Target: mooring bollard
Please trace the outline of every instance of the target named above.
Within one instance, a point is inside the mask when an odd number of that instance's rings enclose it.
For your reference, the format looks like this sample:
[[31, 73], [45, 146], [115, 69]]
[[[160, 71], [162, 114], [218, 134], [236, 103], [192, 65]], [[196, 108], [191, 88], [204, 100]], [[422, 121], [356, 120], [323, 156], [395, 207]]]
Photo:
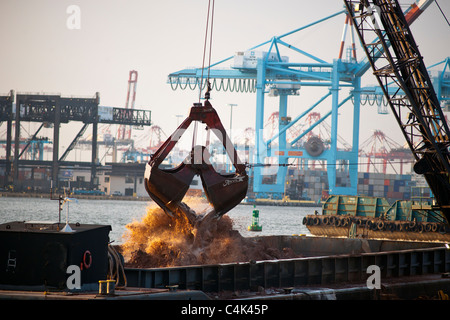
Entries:
[[107, 285], [107, 294], [110, 295], [114, 295], [115, 293], [115, 280], [108, 280], [106, 281]]
[[100, 280], [99, 283], [99, 295], [114, 295], [115, 293], [115, 280]]
[[99, 295], [106, 295], [107, 293], [107, 281], [105, 280], [99, 280]]

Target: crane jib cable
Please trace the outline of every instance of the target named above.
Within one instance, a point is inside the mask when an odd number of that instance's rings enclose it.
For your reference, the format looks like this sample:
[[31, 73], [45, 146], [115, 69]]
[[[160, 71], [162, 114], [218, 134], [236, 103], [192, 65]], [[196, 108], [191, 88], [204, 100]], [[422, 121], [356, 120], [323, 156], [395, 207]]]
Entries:
[[435, 0], [435, 2], [438, 8], [442, 14], [448, 25], [450, 26], [450, 23], [443, 11], [437, 1], [438, 0]]
[[[201, 82], [199, 88], [199, 101], [200, 103], [203, 86], [204, 74], [206, 54], [208, 39], [208, 32], [209, 34], [209, 42], [208, 73], [206, 81], [207, 88], [207, 92], [209, 96], [210, 84], [209, 86], [210, 71], [212, 51], [212, 39], [214, 15], [214, 10], [215, 0], [212, 0], [212, 8], [211, 5], [211, 0], [209, 0], [208, 3], [207, 15], [205, 31], [204, 43], [203, 54], [202, 65]], [[211, 18], [211, 23], [209, 22]]]
[[[296, 166], [298, 165], [294, 163], [278, 164], [274, 164], [256, 163], [252, 164], [248, 163], [245, 163], [245, 166], [250, 167], [266, 167], [277, 166], [281, 167], [286, 166]], [[385, 163], [384, 161], [372, 161], [368, 162], [349, 162], [345, 163], [346, 166], [363, 165], [371, 164], [372, 165], [384, 165]], [[404, 160], [402, 161], [386, 161], [386, 163], [390, 164], [401, 164], [405, 165], [410, 164], [416, 162], [413, 160]], [[343, 165], [338, 163], [334, 164], [330, 164], [329, 163], [321, 165], [327, 167], [337, 167]], [[324, 159], [316, 159], [318, 160], [311, 159], [307, 159], [309, 160], [316, 161], [320, 161]]]
[[[214, 12], [214, 0], [212, 0], [212, 9], [211, 6], [211, 0], [209, 0], [208, 3], [207, 15], [205, 31], [204, 44], [203, 52], [202, 65], [201, 80], [199, 88], [199, 103], [201, 102], [201, 98], [203, 86], [204, 74], [205, 62], [207, 45], [208, 41], [208, 34], [210, 22], [211, 17], [211, 29], [209, 33], [209, 46], [208, 71], [208, 75], [206, 83], [207, 86], [207, 90], [205, 94], [205, 99], [207, 100], [210, 98], [209, 93], [211, 88], [209, 83], [211, 59], [212, 43], [213, 20]], [[196, 144], [196, 140], [198, 125], [195, 121], [194, 125], [192, 141], [192, 149]]]
[[288, 166], [295, 166], [296, 164], [289, 163], [285, 164], [269, 164], [257, 163], [253, 164], [245, 163], [245, 166], [248, 167], [270, 167], [275, 166], [279, 167]]

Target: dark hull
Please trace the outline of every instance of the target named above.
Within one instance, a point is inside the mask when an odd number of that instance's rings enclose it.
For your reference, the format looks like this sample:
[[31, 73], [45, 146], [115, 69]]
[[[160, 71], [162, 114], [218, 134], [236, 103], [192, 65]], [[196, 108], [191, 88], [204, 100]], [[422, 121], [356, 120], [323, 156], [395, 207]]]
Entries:
[[309, 215], [304, 218], [303, 223], [307, 227], [311, 234], [317, 236], [340, 237], [352, 237], [372, 239], [380, 239], [416, 241], [450, 241], [450, 230], [445, 224], [434, 222], [389, 221], [379, 218], [357, 217], [334, 215]]

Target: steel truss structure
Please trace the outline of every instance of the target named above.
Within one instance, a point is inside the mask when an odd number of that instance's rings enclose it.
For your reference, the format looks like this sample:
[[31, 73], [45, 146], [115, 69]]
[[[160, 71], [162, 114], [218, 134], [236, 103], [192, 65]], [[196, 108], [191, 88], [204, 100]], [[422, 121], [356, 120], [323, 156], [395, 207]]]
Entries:
[[[357, 30], [364, 49], [380, 86], [411, 150], [416, 160], [414, 167], [416, 173], [423, 174], [435, 197], [440, 209], [448, 221], [450, 217], [450, 184], [449, 180], [450, 168], [450, 131], [439, 101], [417, 45], [409, 28], [408, 24], [397, 0], [391, 0], [355, 1], [345, 0], [345, 4]], [[399, 88], [393, 92], [389, 92], [388, 86], [392, 81]], [[377, 36], [376, 42], [370, 43], [366, 40]]]
[[[75, 97], [65, 97], [58, 95], [32, 94], [19, 94], [15, 95], [12, 89], [9, 95], [0, 97], [0, 121], [7, 121], [6, 159], [0, 162], [5, 165], [6, 176], [10, 177], [10, 181], [5, 182], [15, 184], [18, 180], [20, 167], [27, 165], [38, 165], [52, 167], [52, 179], [57, 186], [59, 167], [70, 165], [79, 165], [91, 167], [91, 189], [94, 185], [96, 170], [99, 165], [97, 153], [97, 132], [99, 123], [144, 126], [151, 126], [151, 112], [147, 110], [139, 110], [99, 106], [101, 96], [97, 92], [94, 97], [89, 98]], [[20, 125], [22, 121], [29, 122], [40, 122], [41, 124], [29, 142], [34, 141], [41, 129], [48, 124], [53, 124], [53, 158], [51, 162], [45, 161], [33, 161], [20, 159], [30, 143], [20, 152]], [[90, 124], [92, 127], [92, 154], [90, 163], [74, 162], [65, 161], [66, 157], [75, 146]], [[58, 154], [61, 124], [68, 123], [72, 121], [82, 122], [83, 126], [73, 139], [69, 146], [61, 156]], [[12, 124], [15, 120], [14, 137], [14, 157], [11, 157], [12, 149]], [[15, 100], [16, 110], [12, 109]]]

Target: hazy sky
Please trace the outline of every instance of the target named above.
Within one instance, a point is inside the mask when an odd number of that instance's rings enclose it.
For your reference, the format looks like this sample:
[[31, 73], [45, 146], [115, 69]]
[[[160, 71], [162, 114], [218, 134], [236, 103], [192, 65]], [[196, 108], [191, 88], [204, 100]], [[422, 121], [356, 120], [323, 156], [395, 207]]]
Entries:
[[[1, 0], [0, 5], [0, 37], [1, 41], [0, 58], [0, 93], [6, 93], [13, 88], [17, 92], [40, 92], [70, 95], [92, 96], [100, 91], [100, 105], [124, 107], [126, 97], [129, 70], [137, 70], [139, 75], [135, 108], [152, 110], [152, 120], [169, 135], [177, 125], [176, 114], [187, 115], [190, 107], [197, 99], [198, 91], [173, 91], [167, 83], [167, 74], [191, 66], [201, 66], [207, 5], [207, 0], [174, 0], [170, 1], [134, 0]], [[265, 0], [217, 0], [215, 8], [212, 60], [217, 61], [249, 48], [264, 41], [344, 9], [340, 0], [322, 0], [318, 1], [290, 0], [269, 1]], [[434, 2], [414, 24], [411, 29], [427, 65], [440, 61], [450, 55], [450, 29]], [[285, 39], [290, 43], [329, 62], [337, 58], [344, 19], [341, 14], [326, 23]], [[227, 127], [230, 115], [228, 103], [239, 104], [233, 111], [233, 128], [242, 129], [255, 126], [256, 94], [212, 92], [213, 104]], [[375, 107], [363, 106], [361, 113], [361, 127], [360, 142], [368, 138], [374, 129], [380, 128], [397, 141], [401, 142], [399, 129], [392, 115], [378, 115]], [[301, 89], [300, 97], [289, 98], [289, 115], [294, 117], [326, 93], [326, 88], [305, 88]], [[79, 29], [68, 29], [67, 22], [72, 16], [66, 11], [73, 4], [80, 8]], [[277, 99], [267, 98], [265, 119], [276, 109]], [[341, 118], [339, 131], [343, 130], [342, 135], [351, 141], [346, 120]], [[439, 4], [450, 19], [450, 0], [440, 0]], [[373, 84], [377, 81], [369, 72], [363, 79], [363, 85]], [[290, 62], [309, 62], [308, 58], [291, 57]], [[76, 132], [82, 124], [72, 124], [69, 130]], [[74, 133], [64, 135], [68, 145]], [[412, 0], [400, 3], [410, 4]], [[361, 50], [358, 58], [363, 58]]]

